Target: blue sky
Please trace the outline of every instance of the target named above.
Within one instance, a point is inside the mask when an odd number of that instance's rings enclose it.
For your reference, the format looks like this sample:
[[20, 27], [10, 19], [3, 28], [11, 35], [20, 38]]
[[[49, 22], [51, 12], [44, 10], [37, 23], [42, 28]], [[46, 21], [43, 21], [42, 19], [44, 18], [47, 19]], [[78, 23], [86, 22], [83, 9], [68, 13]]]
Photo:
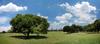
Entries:
[[30, 14], [36, 14], [42, 17], [47, 18], [50, 24], [50, 29], [59, 29], [63, 27], [64, 25], [68, 25], [75, 24], [82, 25], [86, 24], [84, 25], [91, 23], [97, 19], [99, 19], [100, 17], [100, 5], [99, 7], [100, 0], [0, 0], [0, 29], [2, 32], [2, 29], [9, 30], [7, 29], [11, 27], [9, 23], [9, 22], [12, 18], [16, 16], [16, 14], [20, 13], [21, 14], [29, 13]]

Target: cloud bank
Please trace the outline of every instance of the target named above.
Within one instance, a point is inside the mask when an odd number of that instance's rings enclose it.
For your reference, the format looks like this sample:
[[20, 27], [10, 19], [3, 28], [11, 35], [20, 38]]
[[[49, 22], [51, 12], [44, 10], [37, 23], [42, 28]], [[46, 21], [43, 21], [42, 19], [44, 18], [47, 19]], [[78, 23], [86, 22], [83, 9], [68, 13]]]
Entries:
[[67, 13], [65, 13], [60, 16], [56, 16], [56, 20], [58, 20], [60, 22], [73, 24], [84, 25], [92, 23], [96, 20], [96, 14], [95, 16], [96, 7], [91, 5], [89, 2], [82, 2], [80, 3], [76, 3], [75, 5], [71, 5], [68, 3], [64, 3], [59, 5], [64, 8], [66, 12]]
[[[87, 24], [90, 24], [93, 23], [97, 18], [96, 18], [95, 12], [96, 12], [96, 7], [90, 4], [89, 2], [80, 2], [80, 3], [77, 3], [75, 5], [71, 5], [69, 3], [66, 2], [66, 3], [64, 3], [59, 5], [60, 7], [64, 8], [65, 11], [67, 12], [59, 16], [56, 16], [55, 20], [56, 19], [56, 23], [55, 22], [55, 21], [51, 23], [51, 26], [53, 28], [54, 25], [54, 29], [55, 27], [58, 27], [58, 28], [60, 27], [63, 28], [63, 26], [65, 26], [65, 25], [72, 25], [72, 24], [76, 24], [76, 25], [87, 25]], [[56, 25], [56, 24], [58, 24]], [[61, 24], [62, 24], [62, 25]], [[60, 26], [61, 25], [61, 26]]]
[[0, 32], [5, 31], [7, 32], [10, 28], [11, 30], [11, 26], [0, 26]]
[[0, 17], [0, 24], [2, 24], [6, 23], [10, 21], [10, 18], [8, 17]]

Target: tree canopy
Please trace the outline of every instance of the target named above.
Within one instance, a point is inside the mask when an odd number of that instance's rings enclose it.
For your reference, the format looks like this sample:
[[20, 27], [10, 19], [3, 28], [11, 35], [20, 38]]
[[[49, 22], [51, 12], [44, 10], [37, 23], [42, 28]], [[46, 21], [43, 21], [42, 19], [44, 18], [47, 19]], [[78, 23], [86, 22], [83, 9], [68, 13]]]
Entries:
[[22, 33], [26, 35], [27, 36], [29, 36], [30, 33], [32, 33], [41, 34], [39, 33], [46, 34], [47, 32], [47, 30], [49, 26], [49, 24], [47, 20], [48, 19], [42, 18], [42, 17], [30, 14], [17, 14], [17, 16], [13, 18], [10, 22], [10, 23], [12, 26], [12, 28], [13, 32]]

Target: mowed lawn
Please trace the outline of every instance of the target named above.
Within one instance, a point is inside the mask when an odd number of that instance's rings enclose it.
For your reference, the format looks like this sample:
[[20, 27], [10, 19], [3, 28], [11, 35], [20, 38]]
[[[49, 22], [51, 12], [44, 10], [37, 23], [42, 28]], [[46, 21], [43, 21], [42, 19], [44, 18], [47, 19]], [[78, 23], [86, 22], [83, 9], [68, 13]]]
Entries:
[[41, 37], [37, 38], [34, 34], [34, 37], [32, 34], [30, 39], [23, 39], [24, 34], [23, 36], [23, 34], [13, 33], [8, 33], [0, 34], [0, 44], [100, 44], [100, 34], [89, 34], [81, 32], [79, 33], [67, 34], [63, 32], [59, 31], [58, 32], [54, 31], [55, 32], [48, 32], [48, 34], [46, 35], [41, 35]]

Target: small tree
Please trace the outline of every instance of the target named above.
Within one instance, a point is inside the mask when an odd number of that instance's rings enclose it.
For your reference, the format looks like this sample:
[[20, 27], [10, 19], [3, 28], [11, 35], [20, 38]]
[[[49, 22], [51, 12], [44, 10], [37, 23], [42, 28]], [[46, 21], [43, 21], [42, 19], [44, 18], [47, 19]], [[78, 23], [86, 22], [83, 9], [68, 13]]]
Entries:
[[64, 32], [70, 32], [71, 28], [70, 26], [64, 26], [63, 31]]
[[2, 33], [7, 33], [4, 31], [2, 31]]
[[89, 24], [86, 26], [85, 27], [87, 31], [92, 32], [99, 32], [100, 30], [100, 20], [98, 19], [93, 23]]
[[[15, 18], [13, 18], [10, 23], [12, 25], [12, 29], [14, 32], [23, 33], [25, 36], [29, 37], [29, 35], [30, 33], [36, 33], [37, 34], [43, 33], [44, 34], [44, 33], [46, 34], [47, 33], [47, 30], [49, 26], [49, 24], [45, 18], [39, 17], [40, 16], [32, 15], [32, 14], [17, 14], [17, 16]], [[42, 28], [39, 28], [42, 27]], [[41, 25], [43, 25], [41, 26]]]
[[64, 26], [63, 31], [66, 32], [71, 33], [78, 32], [83, 30], [81, 26], [73, 24], [72, 26]]
[[100, 19], [96, 20], [94, 23], [96, 33], [97, 32], [99, 32], [100, 30]]

